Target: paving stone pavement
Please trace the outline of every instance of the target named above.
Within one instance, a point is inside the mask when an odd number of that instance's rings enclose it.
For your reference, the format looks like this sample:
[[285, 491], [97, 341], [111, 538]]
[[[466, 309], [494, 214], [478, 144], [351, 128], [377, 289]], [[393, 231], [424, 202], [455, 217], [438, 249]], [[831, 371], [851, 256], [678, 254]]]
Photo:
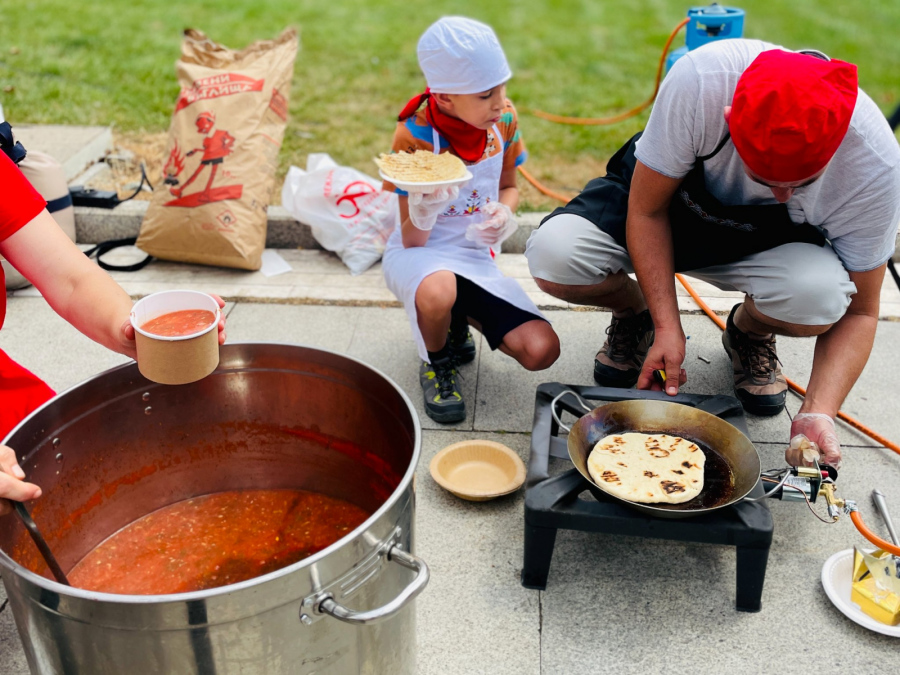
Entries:
[[[461, 501], [438, 487], [428, 473], [428, 461], [444, 446], [464, 439], [483, 438], [502, 442], [527, 459], [536, 385], [547, 380], [590, 385], [592, 359], [609, 318], [606, 313], [578, 311], [547, 301], [542, 303], [562, 339], [562, 358], [547, 371], [531, 374], [478, 339], [478, 359], [461, 370], [470, 413], [465, 423], [439, 426], [423, 415], [417, 375], [417, 358], [404, 312], [383, 295], [378, 269], [352, 279], [322, 251], [283, 251], [296, 271], [282, 278], [155, 262], [158, 279], [117, 276], [135, 297], [166, 286], [218, 291], [234, 300], [227, 305], [229, 341], [293, 342], [348, 353], [383, 371], [410, 395], [423, 421], [423, 452], [417, 475], [417, 553], [431, 565], [432, 581], [416, 602], [418, 618], [418, 674], [427, 675], [618, 673], [755, 673], [802, 670], [825, 659], [827, 670], [882, 670], [896, 659], [898, 640], [866, 631], [841, 615], [824, 596], [819, 578], [822, 564], [833, 553], [863, 542], [846, 519], [829, 526], [816, 521], [803, 504], [774, 502], [775, 534], [760, 614], [742, 614], [733, 610], [735, 568], [733, 548], [563, 531], [559, 534], [546, 591], [526, 590], [518, 582], [522, 562], [523, 492], [484, 504]], [[127, 360], [91, 342], [54, 314], [42, 299], [20, 292], [9, 299], [8, 317], [0, 335], [0, 347], [61, 390]], [[900, 439], [900, 422], [893, 392], [900, 370], [895, 356], [900, 340], [900, 323], [881, 321], [872, 357], [845, 408], [890, 438]], [[846, 459], [839, 483], [839, 493], [858, 500], [872, 524], [886, 535], [869, 503], [869, 490], [879, 487], [900, 515], [900, 458], [857, 432], [841, 427]], [[729, 393], [730, 376], [718, 329], [705, 316], [684, 315], [688, 344], [689, 393]], [[797, 399], [789, 400], [788, 410], [775, 418], [749, 418], [749, 434], [761, 453], [764, 468], [780, 467]], [[28, 672], [9, 607], [0, 611], [0, 674], [21, 675]], [[787, 374], [805, 385], [812, 358], [813, 340], [779, 339], [779, 350]], [[508, 273], [526, 275], [521, 258], [500, 258]], [[372, 295], [363, 297], [347, 280], [363, 278]], [[269, 285], [287, 288], [264, 296]]]

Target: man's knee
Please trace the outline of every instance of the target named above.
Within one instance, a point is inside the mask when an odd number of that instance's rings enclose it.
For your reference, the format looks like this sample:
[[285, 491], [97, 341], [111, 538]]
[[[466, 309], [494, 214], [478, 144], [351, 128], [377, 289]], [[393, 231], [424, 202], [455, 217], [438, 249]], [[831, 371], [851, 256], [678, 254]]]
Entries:
[[786, 322], [800, 325], [819, 330], [808, 334], [815, 335], [824, 333], [845, 314], [853, 293], [857, 290], [843, 269], [840, 274], [822, 274], [815, 270], [797, 270], [796, 275], [792, 277], [787, 285], [783, 316], [777, 317]]
[[829, 248], [818, 251], [810, 259], [799, 256], [794, 263], [789, 263], [781, 278], [773, 279], [768, 288], [756, 288], [752, 298], [760, 312], [785, 323], [806, 327], [805, 335], [817, 335], [825, 332], [844, 315], [850, 303], [851, 297], [856, 291], [856, 287], [834, 253]]
[[566, 286], [589, 286], [599, 284], [610, 274], [625, 268], [630, 272], [630, 261], [626, 251], [614, 239], [585, 218], [574, 213], [562, 212], [546, 219], [540, 227], [532, 233], [527, 244], [525, 253], [531, 275], [535, 278]]
[[555, 218], [551, 218], [543, 225], [532, 233], [527, 243], [525, 254], [528, 262], [530, 272], [537, 280], [546, 277], [558, 278], [571, 276], [573, 255], [576, 241], [559, 231]]

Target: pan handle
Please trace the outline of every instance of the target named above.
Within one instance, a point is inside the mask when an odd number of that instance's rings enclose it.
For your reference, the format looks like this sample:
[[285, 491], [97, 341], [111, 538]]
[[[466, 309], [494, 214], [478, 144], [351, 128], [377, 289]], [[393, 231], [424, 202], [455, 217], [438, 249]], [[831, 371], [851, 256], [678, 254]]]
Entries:
[[589, 406], [581, 396], [571, 389], [565, 389], [552, 399], [550, 407], [552, 416], [557, 424], [567, 432], [571, 432], [571, 427], [564, 424], [561, 420], [557, 412], [557, 404], [561, 398], [567, 394], [574, 396], [583, 409], [588, 413], [592, 412], [593, 408]]
[[732, 414], [739, 414], [743, 413], [743, 408], [739, 400], [731, 396], [717, 395], [702, 401], [696, 405], [697, 409], [720, 417]]

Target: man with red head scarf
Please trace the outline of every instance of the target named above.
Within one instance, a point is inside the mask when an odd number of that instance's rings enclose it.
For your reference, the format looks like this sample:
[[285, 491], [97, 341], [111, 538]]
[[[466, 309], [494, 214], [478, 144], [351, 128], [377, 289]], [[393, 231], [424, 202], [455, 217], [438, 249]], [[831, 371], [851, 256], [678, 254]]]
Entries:
[[[532, 274], [542, 290], [570, 302], [607, 308], [614, 312], [607, 339], [594, 362], [594, 378], [604, 386], [655, 388], [653, 370], [666, 372], [665, 392], [673, 396], [686, 379], [683, 365], [686, 343], [679, 316], [673, 274], [680, 271], [726, 290], [745, 292], [745, 301], [732, 309], [722, 341], [732, 363], [735, 393], [749, 413], [774, 416], [783, 410], [787, 387], [776, 352], [776, 335], [818, 337], [807, 397], [792, 424], [791, 437], [801, 433], [817, 444], [826, 463], [839, 464], [841, 456], [833, 418], [868, 360], [875, 334], [884, 269], [893, 252], [900, 209], [900, 147], [878, 107], [858, 86], [856, 66], [813, 51], [794, 52], [756, 40], [730, 39], [705, 45], [679, 59], [665, 79], [645, 130], [629, 141], [608, 163], [606, 176], [592, 180], [578, 197], [546, 218], [530, 239], [526, 252]], [[803, 459], [789, 452], [787, 459], [795, 465]]]

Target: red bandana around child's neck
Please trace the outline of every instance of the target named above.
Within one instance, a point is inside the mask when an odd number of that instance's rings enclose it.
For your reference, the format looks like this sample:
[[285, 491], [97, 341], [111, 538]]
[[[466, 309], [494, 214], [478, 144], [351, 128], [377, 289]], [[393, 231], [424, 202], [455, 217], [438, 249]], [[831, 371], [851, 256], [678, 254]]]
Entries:
[[403, 121], [414, 115], [427, 99], [426, 119], [450, 144], [452, 148], [460, 158], [469, 163], [475, 162], [482, 158], [487, 144], [487, 131], [479, 129], [458, 118], [448, 115], [442, 111], [428, 89], [425, 92], [410, 99], [399, 115], [398, 120]]

